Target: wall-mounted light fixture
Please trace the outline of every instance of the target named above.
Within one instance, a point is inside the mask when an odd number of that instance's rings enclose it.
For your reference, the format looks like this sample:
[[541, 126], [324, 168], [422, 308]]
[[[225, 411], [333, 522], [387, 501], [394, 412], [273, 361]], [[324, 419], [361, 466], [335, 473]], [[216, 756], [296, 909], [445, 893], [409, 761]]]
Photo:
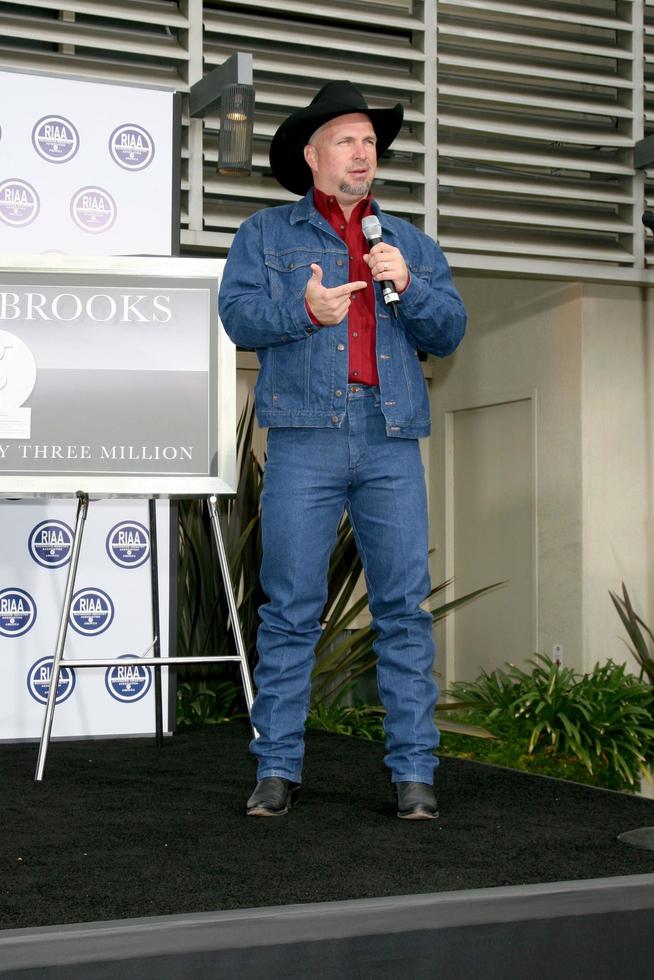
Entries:
[[202, 118], [219, 107], [220, 121], [218, 171], [221, 175], [235, 176], [249, 176], [252, 170], [252, 146], [255, 94], [253, 83], [253, 63], [252, 54], [237, 52], [190, 88], [190, 116]]

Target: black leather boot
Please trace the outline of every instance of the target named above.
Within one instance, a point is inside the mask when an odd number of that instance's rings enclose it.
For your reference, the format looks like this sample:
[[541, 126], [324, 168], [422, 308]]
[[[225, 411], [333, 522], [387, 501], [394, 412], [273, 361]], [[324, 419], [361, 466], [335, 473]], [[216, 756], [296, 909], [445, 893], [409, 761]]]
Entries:
[[434, 819], [438, 817], [438, 804], [432, 786], [425, 783], [409, 781], [395, 783], [398, 805], [397, 816], [403, 819]]
[[290, 807], [296, 803], [299, 793], [299, 784], [280, 777], [265, 777], [258, 781], [254, 791], [246, 803], [247, 815], [252, 816], [280, 816], [285, 815]]

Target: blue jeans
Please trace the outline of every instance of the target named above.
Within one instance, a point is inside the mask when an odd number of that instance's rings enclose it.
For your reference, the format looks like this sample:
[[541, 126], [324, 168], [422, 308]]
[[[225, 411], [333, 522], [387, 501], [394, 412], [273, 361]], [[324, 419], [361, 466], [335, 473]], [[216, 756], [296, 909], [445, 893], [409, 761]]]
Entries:
[[321, 633], [320, 619], [327, 597], [327, 570], [341, 517], [347, 508], [364, 568], [378, 660], [377, 683], [385, 709], [386, 761], [393, 782], [412, 780], [431, 784], [437, 760], [434, 754], [439, 738], [433, 715], [438, 692], [432, 673], [435, 650], [431, 615], [419, 607], [429, 591], [427, 500], [418, 440], [387, 437], [378, 388], [349, 385], [346, 417], [341, 428], [270, 428], [262, 501], [263, 557], [260, 582], [269, 601], [260, 608], [261, 623], [258, 633], [259, 660], [254, 675], [257, 691], [251, 718], [261, 737], [251, 742], [251, 751], [258, 759], [258, 777], [279, 776], [300, 783], [304, 751], [304, 725], [309, 706], [314, 649]]

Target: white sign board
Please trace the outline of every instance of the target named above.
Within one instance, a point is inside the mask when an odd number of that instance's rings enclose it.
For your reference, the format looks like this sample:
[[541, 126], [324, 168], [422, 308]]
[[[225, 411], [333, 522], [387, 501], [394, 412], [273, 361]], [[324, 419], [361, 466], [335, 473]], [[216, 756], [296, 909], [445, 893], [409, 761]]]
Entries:
[[54, 258], [41, 259], [42, 269], [34, 269], [34, 261], [2, 263], [0, 256], [0, 496], [71, 494], [81, 490], [92, 496], [197, 496], [235, 492], [235, 349], [217, 321], [217, 292], [221, 263], [213, 259], [97, 259], [61, 267]]
[[[152, 733], [155, 718], [153, 669], [137, 662], [153, 642], [150, 608], [150, 542], [147, 500], [96, 500], [89, 506], [66, 639], [65, 659], [116, 659], [104, 668], [61, 668], [52, 733], [56, 737], [83, 737]], [[41, 735], [59, 623], [71, 556], [77, 501], [57, 499], [44, 502], [0, 500], [0, 530], [3, 534], [0, 568], [0, 740], [35, 739]], [[169, 555], [170, 541], [165, 501], [158, 502], [157, 538], [160, 557]], [[164, 665], [169, 650], [168, 603], [160, 603], [161, 651]], [[163, 717], [167, 720], [168, 670], [162, 671]], [[135, 609], [135, 596], [141, 598]]]
[[171, 255], [173, 226], [178, 224], [172, 208], [178, 191], [173, 186], [174, 92], [0, 70], [0, 252], [28, 254], [53, 252], [77, 255]]

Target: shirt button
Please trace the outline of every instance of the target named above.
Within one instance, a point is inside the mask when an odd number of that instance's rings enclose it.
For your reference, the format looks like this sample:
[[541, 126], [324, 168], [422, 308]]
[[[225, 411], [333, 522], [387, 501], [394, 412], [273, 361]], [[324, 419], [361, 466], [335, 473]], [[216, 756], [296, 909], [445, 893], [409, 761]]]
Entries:
[[337, 346], [337, 350], [342, 352], [343, 351], [345, 350], [345, 346], [341, 343], [340, 342]]
[[343, 266], [344, 262], [344, 260], [342, 259], [337, 259], [336, 262], [337, 266]]
[[358, 371], [353, 371], [352, 373], [354, 377], [358, 377], [359, 373]]
[[341, 397], [343, 393], [341, 389], [336, 389], [335, 394], [336, 397]]
[[339, 417], [335, 415], [331, 417], [331, 420], [333, 424], [337, 424], [339, 421]]
[[340, 230], [345, 230], [345, 225], [341, 225], [340, 228]]
[[359, 337], [358, 336], [358, 332], [354, 332], [353, 330], [352, 335], [352, 337], [355, 338]]

